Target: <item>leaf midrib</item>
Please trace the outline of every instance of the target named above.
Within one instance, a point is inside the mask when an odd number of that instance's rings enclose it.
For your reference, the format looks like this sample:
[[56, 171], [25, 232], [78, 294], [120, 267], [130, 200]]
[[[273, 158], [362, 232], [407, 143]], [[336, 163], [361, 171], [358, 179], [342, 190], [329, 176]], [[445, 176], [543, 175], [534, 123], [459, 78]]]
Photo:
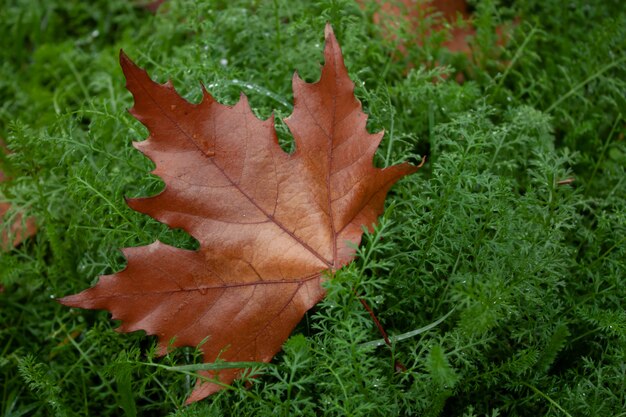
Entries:
[[[274, 224], [327, 266], [332, 270], [334, 266], [334, 262], [330, 262], [305, 242], [290, 231], [279, 221], [272, 215], [268, 213], [260, 206], [235, 182], [229, 177], [221, 166], [214, 161], [212, 161], [215, 166], [230, 183], [253, 205]], [[130, 74], [155, 105], [163, 114], [194, 146], [201, 154], [210, 159], [214, 155], [207, 155], [198, 145], [193, 138], [182, 127], [175, 119], [171, 117], [168, 113], [159, 103], [150, 92], [136, 76], [133, 72]], [[334, 224], [330, 221], [333, 228], [333, 234], [334, 258], [336, 258], [336, 236], [334, 233]], [[149, 81], [161, 88], [169, 88], [165, 85], [160, 85], [156, 83], [148, 76]], [[174, 91], [182, 100], [187, 101], [183, 98], [174, 90]], [[192, 103], [187, 102], [188, 104], [193, 105]]]

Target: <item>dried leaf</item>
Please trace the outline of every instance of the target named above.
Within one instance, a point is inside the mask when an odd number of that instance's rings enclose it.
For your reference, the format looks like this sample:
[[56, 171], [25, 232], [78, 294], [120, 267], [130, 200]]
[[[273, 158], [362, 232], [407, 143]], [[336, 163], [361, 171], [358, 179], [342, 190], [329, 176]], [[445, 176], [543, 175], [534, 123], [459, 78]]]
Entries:
[[[160, 86], [122, 52], [120, 61], [135, 102], [130, 112], [151, 131], [148, 140], [134, 144], [157, 165], [154, 173], [163, 179], [167, 187], [158, 196], [129, 200], [129, 206], [173, 227], [186, 230], [201, 243], [198, 251], [178, 249], [159, 242], [143, 247], [123, 249], [129, 263], [125, 271], [102, 277], [95, 287], [60, 300], [64, 305], [94, 309], [107, 309], [122, 323], [118, 329], [124, 333], [141, 329], [158, 336], [160, 353], [164, 355], [173, 338], [172, 346], [195, 346], [208, 336], [208, 341], [201, 346], [205, 363], [220, 360], [232, 362], [270, 361], [305, 313], [325, 295], [320, 283], [336, 270], [350, 262], [361, 239], [363, 226], [371, 227], [382, 212], [387, 191], [401, 177], [417, 170], [406, 163], [383, 169], [375, 168], [371, 162], [383, 134], [366, 132], [366, 117], [353, 93], [354, 86], [346, 71], [340, 49], [330, 26], [326, 28], [325, 62], [319, 82], [310, 84], [293, 75], [294, 111], [285, 121], [294, 137], [297, 151], [287, 155], [278, 144], [273, 117], [261, 122], [252, 112], [244, 95], [233, 107], [220, 104], [204, 89], [202, 103], [192, 104], [180, 97], [170, 81]], [[218, 378], [220, 383], [199, 382], [187, 402], [200, 400], [232, 382], [243, 369], [225, 369], [202, 373], [207, 377]]]

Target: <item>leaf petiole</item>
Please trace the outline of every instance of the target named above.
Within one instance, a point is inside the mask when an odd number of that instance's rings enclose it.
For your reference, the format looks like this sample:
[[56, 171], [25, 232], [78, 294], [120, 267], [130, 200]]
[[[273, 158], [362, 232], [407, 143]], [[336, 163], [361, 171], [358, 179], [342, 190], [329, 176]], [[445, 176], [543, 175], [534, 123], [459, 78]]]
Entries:
[[[437, 326], [441, 323], [447, 318], [454, 312], [455, 308], [454, 308], [447, 313], [447, 314], [435, 321], [425, 326], [418, 329], [395, 336], [391, 336], [387, 339], [392, 343], [398, 342], [418, 335], [427, 331]], [[378, 347], [387, 344], [386, 339], [380, 339], [368, 342], [358, 345], [363, 348], [368, 347]]]

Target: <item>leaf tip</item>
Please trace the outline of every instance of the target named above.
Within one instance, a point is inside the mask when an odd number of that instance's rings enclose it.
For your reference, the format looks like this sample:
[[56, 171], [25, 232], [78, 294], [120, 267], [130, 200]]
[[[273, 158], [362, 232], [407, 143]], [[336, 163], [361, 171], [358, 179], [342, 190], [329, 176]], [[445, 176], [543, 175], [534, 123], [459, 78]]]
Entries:
[[[330, 49], [331, 53], [335, 53], [334, 51], [339, 49], [339, 45], [333, 30], [331, 24], [327, 22], [324, 33], [325, 33], [325, 52], [328, 53]], [[340, 56], [341, 54], [340, 50], [339, 52]]]
[[[186, 405], [189, 405], [193, 403], [201, 400], [225, 388], [224, 386], [218, 383], [214, 383], [210, 381], [202, 381], [198, 380], [195, 387], [185, 402]], [[215, 378], [215, 376], [205, 372], [201, 372], [206, 376], [210, 376]], [[222, 383], [231, 383], [225, 381]], [[233, 378], [227, 378], [230, 379], [235, 379]]]
[[[342, 53], [341, 48], [330, 23], [327, 23], [325, 29], [324, 63], [322, 67], [322, 74], [321, 78], [324, 78], [324, 73], [334, 73], [333, 78], [349, 78]], [[351, 82], [347, 84], [352, 84]]]
[[142, 198], [132, 198], [125, 196], [124, 195], [124, 200], [127, 206], [134, 210], [139, 211], [139, 209], [141, 205], [140, 200], [142, 200]]
[[134, 65], [134, 64], [130, 58], [126, 54], [123, 49], [120, 49], [119, 55], [119, 59], [120, 65], [124, 71], [130, 66]]
[[324, 33], [325, 33], [325, 38], [327, 39], [330, 37], [335, 38], [334, 33], [332, 26], [330, 22], [326, 22]]
[[[119, 58], [119, 62], [123, 72], [126, 79], [126, 87], [132, 92], [131, 86], [130, 82], [131, 74], [135, 74], [140, 69], [128, 56], [122, 49], [120, 49]], [[132, 108], [131, 113], [132, 115]]]
[[331, 24], [327, 21], [325, 28], [325, 54], [328, 59], [328, 54], [334, 55], [339, 54], [338, 58], [343, 62], [343, 58], [339, 44]]
[[67, 307], [84, 308], [83, 297], [83, 292], [76, 294], [69, 295], [64, 297], [57, 298], [53, 299], [58, 303]]
[[54, 301], [56, 301], [58, 303], [66, 306], [70, 306], [72, 295], [68, 296], [67, 296], [59, 298], [55, 298]]

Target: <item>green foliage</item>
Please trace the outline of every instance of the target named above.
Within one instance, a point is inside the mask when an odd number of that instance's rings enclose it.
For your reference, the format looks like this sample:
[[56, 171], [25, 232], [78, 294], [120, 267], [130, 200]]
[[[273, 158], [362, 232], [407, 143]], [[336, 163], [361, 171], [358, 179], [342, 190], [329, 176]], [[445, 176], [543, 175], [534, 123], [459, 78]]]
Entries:
[[[523, 1], [504, 7], [496, 1], [474, 1], [477, 27], [473, 58], [451, 55], [441, 48], [445, 32], [402, 54], [396, 48], [419, 35], [400, 25], [390, 37], [374, 23], [375, 3], [362, 9], [354, 1], [215, 1], [167, 0], [155, 16], [125, 0], [87, 2], [22, 0], [4, 2], [0, 10], [0, 132], [13, 153], [0, 162], [13, 179], [0, 185], [0, 200], [13, 204], [5, 221], [22, 211], [37, 218], [38, 234], [0, 257], [0, 370], [2, 415], [133, 416], [311, 415], [552, 416], [622, 415], [626, 405], [626, 314], [622, 308], [626, 293], [626, 100], [626, 14], [620, 1]], [[195, 239], [127, 208], [123, 198], [156, 194], [163, 183], [149, 173], [152, 164], [132, 148], [130, 141], [144, 139], [147, 131], [125, 111], [133, 104], [116, 60], [120, 47], [161, 82], [171, 77], [180, 93], [194, 102], [201, 97], [200, 81], [222, 102], [234, 103], [243, 90], [260, 118], [275, 113], [279, 138], [285, 149], [292, 149], [290, 133], [281, 119], [292, 111], [291, 76], [295, 69], [307, 81], [317, 80], [326, 21], [333, 23], [359, 98], [370, 116], [368, 128], [387, 131], [375, 161], [380, 167], [429, 155], [423, 170], [395, 186], [379, 225], [363, 239], [358, 259], [326, 282], [328, 297], [309, 312], [271, 364], [257, 366], [232, 387], [189, 407], [183, 404], [203, 363], [193, 346], [156, 358], [153, 339], [140, 333], [118, 335], [106, 312], [67, 309], [53, 300], [93, 285], [98, 276], [120, 270], [125, 262], [118, 249], [161, 241], [180, 247], [196, 248]], [[506, 47], [494, 46], [494, 28], [516, 15], [520, 18]], [[393, 340], [392, 347], [370, 344], [381, 337], [360, 299], [370, 305]], [[444, 318], [439, 324], [402, 340], [394, 338]], [[468, 78], [463, 85], [441, 77], [459, 70]], [[455, 68], [434, 67], [434, 61], [454, 64]]]

